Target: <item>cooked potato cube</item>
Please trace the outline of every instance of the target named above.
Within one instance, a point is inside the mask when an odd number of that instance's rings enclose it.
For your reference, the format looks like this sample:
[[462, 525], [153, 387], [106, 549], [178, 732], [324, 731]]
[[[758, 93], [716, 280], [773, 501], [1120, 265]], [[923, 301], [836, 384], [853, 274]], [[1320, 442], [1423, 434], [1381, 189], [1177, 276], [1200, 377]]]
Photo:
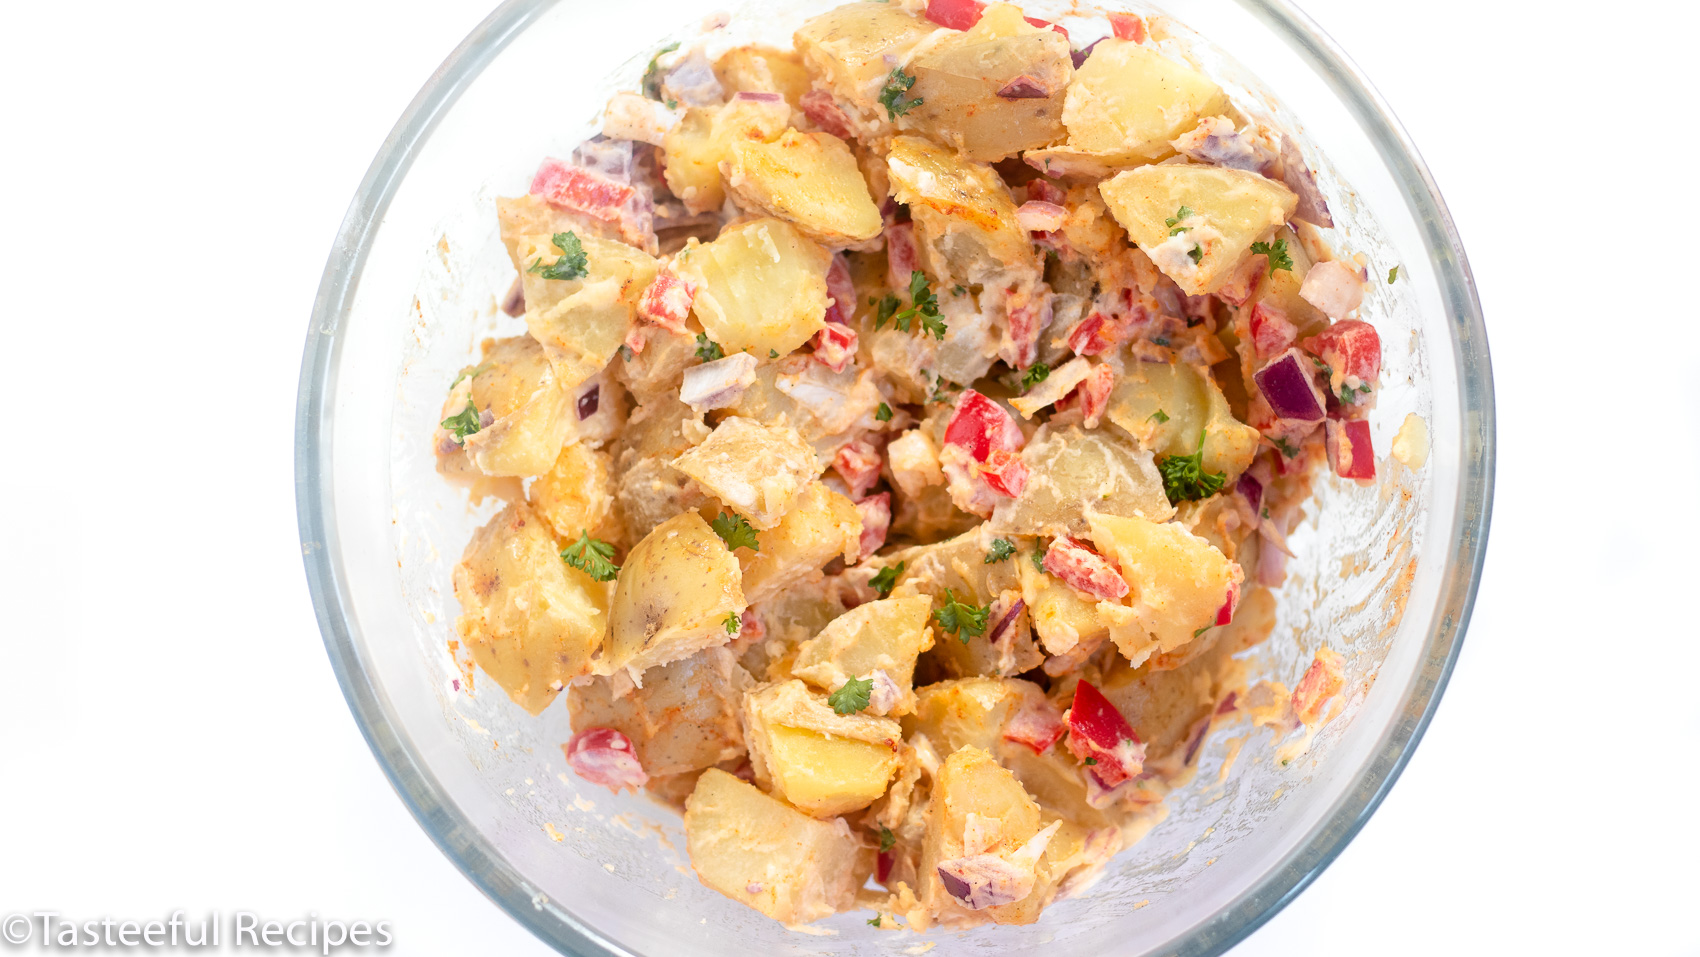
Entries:
[[857, 840], [843, 819], [821, 821], [808, 817], [726, 772], [712, 768], [704, 772], [687, 801], [684, 822], [688, 856], [702, 883], [781, 922], [806, 923], [855, 906], [856, 893], [874, 868], [874, 851]]
[[792, 128], [772, 142], [752, 140], [733, 143], [726, 184], [741, 207], [789, 221], [810, 238], [827, 246], [848, 247], [878, 237], [884, 224], [853, 154], [843, 141], [828, 133], [802, 133]]
[[786, 128], [790, 117], [790, 105], [782, 101], [764, 101], [735, 98], [724, 105], [692, 107], [687, 110], [682, 120], [667, 133], [662, 143], [663, 173], [669, 188], [685, 205], [690, 213], [699, 213], [718, 209], [724, 204], [725, 194], [720, 169], [722, 163], [729, 159], [734, 142], [775, 140]]
[[[572, 280], [551, 280], [529, 272], [524, 273], [526, 308], [525, 318], [529, 332], [542, 346], [564, 389], [570, 389], [591, 378], [612, 360], [635, 323], [637, 301], [655, 276], [659, 264], [646, 253], [620, 242], [585, 236], [579, 238], [586, 256], [587, 276]], [[521, 242], [521, 254], [551, 265], [563, 254], [548, 236], [528, 237]]]
[[570, 680], [592, 673], [593, 662], [602, 650], [610, 600], [610, 588], [563, 563], [558, 553], [559, 546], [542, 518], [524, 505], [510, 505], [474, 534], [453, 574], [454, 593], [464, 612], [455, 626], [475, 662], [519, 705], [534, 715], [540, 713]]
[[741, 757], [745, 749], [740, 717], [743, 695], [754, 682], [727, 648], [712, 648], [696, 655], [648, 670], [642, 687], [615, 698], [610, 680], [604, 677], [573, 688], [566, 700], [574, 733], [597, 727], [617, 729], [630, 739], [640, 764], [652, 779], [687, 773]]
[[761, 530], [773, 529], [795, 503], [804, 487], [822, 471], [813, 449], [788, 425], [781, 422], [769, 426], [740, 416], [727, 416], [703, 442], [676, 458], [672, 464]]
[[815, 637], [801, 644], [791, 670], [794, 675], [827, 692], [835, 691], [852, 678], [869, 678], [880, 670], [901, 695], [889, 708], [869, 707], [872, 714], [904, 714], [913, 709], [914, 694], [911, 688], [916, 657], [934, 642], [927, 622], [932, 611], [930, 599], [922, 596], [880, 599], [865, 603], [832, 621]]
[[[972, 911], [947, 891], [938, 874], [939, 864], [978, 854], [990, 854], [1006, 860], [1039, 832], [1041, 825], [1040, 807], [1030, 799], [1020, 782], [985, 750], [967, 746], [948, 755], [937, 774], [926, 816], [926, 829], [918, 870], [920, 904], [935, 916], [945, 920], [973, 920], [981, 916], [1002, 924], [1013, 914], [1008, 903]], [[967, 832], [972, 824], [977, 844], [984, 845], [970, 849]]]
[[1099, 186], [1107, 207], [1154, 264], [1190, 296], [1215, 292], [1231, 275], [1253, 244], [1287, 221], [1296, 207], [1297, 198], [1286, 186], [1255, 173], [1229, 168], [1198, 165], [1158, 165], [1123, 171]]
[[988, 564], [985, 560], [995, 535], [983, 525], [950, 540], [917, 546], [877, 558], [881, 567], [907, 566], [897, 578], [893, 596], [925, 595], [933, 599], [935, 609], [945, 605], [947, 589], [952, 600], [985, 610], [984, 628], [976, 634], [970, 626], [948, 632], [941, 629], [929, 656], [952, 677], [1019, 674], [1039, 665], [1043, 658], [1032, 640], [1029, 614], [1023, 609], [1000, 631], [998, 626], [1021, 598], [1020, 577], [1014, 558]]
[[756, 45], [733, 48], [721, 56], [714, 65], [715, 73], [728, 94], [743, 92], [776, 92], [782, 94], [792, 109], [799, 109], [799, 99], [810, 90], [810, 79], [797, 53]]
[[691, 447], [693, 439], [686, 436], [687, 429], [694, 435], [705, 429], [700, 415], [681, 403], [675, 391], [656, 395], [634, 410], [614, 449], [614, 488], [616, 515], [625, 533], [624, 540], [631, 543], [641, 539], [663, 521], [706, 503], [707, 497], [697, 486], [668, 463]]
[[612, 463], [608, 453], [590, 448], [581, 442], [564, 447], [552, 468], [532, 482], [527, 496], [530, 506], [547, 520], [558, 536], [570, 543], [584, 531], [594, 538], [616, 542], [621, 536], [621, 529], [614, 517], [614, 500], [610, 475]]
[[1071, 427], [1058, 433], [1041, 432], [1022, 452], [1030, 473], [1027, 484], [1020, 497], [1000, 503], [990, 523], [1000, 532], [1023, 535], [1084, 535], [1087, 529], [1086, 510], [1091, 509], [1114, 515], [1141, 515], [1157, 521], [1166, 521], [1174, 515], [1150, 453], [1135, 448], [1115, 435]]
[[1199, 450], [1199, 435], [1203, 434], [1203, 468], [1209, 472], [1222, 473], [1229, 488], [1255, 457], [1260, 436], [1256, 429], [1235, 420], [1227, 400], [1213, 378], [1188, 364], [1132, 362], [1125, 374], [1118, 379], [1107, 406], [1107, 418], [1134, 438], [1142, 448], [1163, 455], [1192, 455]]
[[895, 199], [910, 206], [923, 263], [942, 286], [1026, 282], [1036, 281], [1041, 269], [1037, 253], [1015, 217], [1016, 206], [1006, 184], [988, 164], [973, 162], [916, 136], [894, 137], [887, 163]]
[[803, 489], [792, 506], [775, 527], [760, 536], [760, 550], [737, 549], [736, 554], [743, 568], [742, 584], [747, 601], [752, 604], [769, 599], [788, 589], [805, 584], [815, 588], [822, 577], [821, 568], [839, 555], [853, 561], [859, 546], [861, 519], [855, 505], [849, 498], [830, 489], [818, 481], [811, 481]]
[[831, 254], [789, 224], [775, 218], [762, 218], [730, 227], [711, 243], [685, 248], [674, 263], [681, 276], [698, 284], [693, 311], [709, 338], [728, 351], [750, 351], [762, 358], [774, 351], [784, 355], [800, 347], [824, 325], [828, 298], [825, 279]]
[[897, 767], [902, 735], [897, 721], [864, 713], [837, 714], [825, 696], [811, 693], [801, 681], [793, 679], [747, 693], [743, 711], [752, 768], [758, 782], [767, 785], [793, 805], [817, 817], [826, 817], [865, 807], [882, 795]]
[[476, 431], [456, 437], [441, 426], [436, 432], [436, 449], [441, 459], [463, 458], [480, 472], [492, 476], [532, 476], [548, 471], [574, 430], [573, 393], [564, 387], [541, 347], [526, 335], [496, 341], [485, 354], [482, 362], [453, 386], [443, 408], [444, 419], [471, 414], [480, 424]]
[[1056, 31], [1027, 24], [1020, 8], [1011, 4], [991, 4], [974, 27], [926, 48], [905, 68], [916, 80], [907, 97], [922, 100], [899, 121], [902, 128], [919, 130], [951, 146], [970, 159], [988, 162], [1061, 141], [1065, 135], [1062, 118], [1065, 96], [1073, 71], [1068, 40]]
[[1108, 37], [1094, 45], [1084, 64], [1075, 72], [1067, 94], [1062, 119], [1068, 131], [1068, 148], [1101, 156], [1111, 162], [1129, 164], [1154, 161], [1174, 152], [1169, 142], [1196, 126], [1200, 118], [1222, 112], [1228, 106], [1225, 94], [1215, 83], [1189, 65], [1167, 58], [1148, 45]]
[[1227, 601], [1230, 586], [1240, 580], [1243, 573], [1213, 545], [1176, 523], [1157, 524], [1142, 518], [1090, 513], [1091, 538], [1100, 553], [1114, 558], [1131, 589], [1126, 607], [1100, 603], [1100, 613], [1110, 617], [1111, 640], [1134, 665], [1141, 664], [1155, 652], [1169, 653], [1195, 639], [1201, 631], [1215, 625], [1218, 612]]
[[[520, 197], [499, 197], [496, 201], [500, 237], [515, 269], [523, 275], [534, 259], [525, 257], [525, 253], [532, 252], [536, 237], [549, 237], [555, 233], [571, 231], [580, 237], [591, 236], [612, 240], [621, 239], [619, 226], [576, 211], [553, 205], [540, 195], [528, 194]], [[521, 247], [522, 240], [527, 245], [523, 253]]]
[[745, 610], [738, 562], [706, 522], [694, 512], [686, 512], [660, 524], [629, 552], [621, 568], [609, 616], [611, 669], [624, 668], [638, 681], [647, 668], [688, 657], [704, 649], [727, 643], [737, 628], [727, 629], [729, 618]]
[[1108, 626], [1097, 613], [1096, 602], [1089, 600], [1060, 580], [1041, 571], [1032, 571], [1029, 593], [1035, 631], [1046, 652], [1052, 655], [1062, 655], [1071, 652], [1082, 642], [1090, 642], [1108, 634]]
[[903, 63], [919, 42], [934, 32], [937, 26], [907, 13], [900, 5], [881, 2], [860, 2], [841, 5], [806, 22], [794, 35], [795, 46], [816, 85], [829, 91], [846, 109], [859, 137], [877, 136], [890, 131], [889, 114], [878, 98], [895, 66]]
[[[1275, 234], [1272, 242], [1285, 242], [1285, 250], [1294, 263], [1291, 270], [1266, 271], [1255, 295], [1254, 302], [1265, 302], [1280, 308], [1287, 319], [1297, 327], [1300, 339], [1315, 334], [1329, 325], [1329, 319], [1298, 294], [1312, 263], [1303, 245], [1289, 227], [1283, 226]], [[1248, 314], [1252, 303], [1248, 302], [1244, 312]]]

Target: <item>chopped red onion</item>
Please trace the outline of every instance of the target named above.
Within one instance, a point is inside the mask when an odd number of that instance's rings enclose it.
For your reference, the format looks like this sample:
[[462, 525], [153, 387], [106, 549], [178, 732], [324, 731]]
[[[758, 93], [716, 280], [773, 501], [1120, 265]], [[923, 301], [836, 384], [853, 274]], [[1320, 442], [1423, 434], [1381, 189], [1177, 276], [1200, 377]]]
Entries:
[[1021, 74], [1011, 80], [998, 90], [996, 95], [1001, 98], [1009, 99], [1047, 98], [1052, 94], [1038, 79], [1026, 74]]
[[525, 302], [522, 277], [517, 275], [503, 301], [501, 308], [503, 312], [511, 317], [518, 317], [524, 314], [525, 308]]
[[1249, 503], [1254, 514], [1258, 513], [1261, 507], [1261, 500], [1263, 492], [1262, 483], [1247, 472], [1240, 475], [1236, 488]]
[[1295, 349], [1290, 350], [1255, 373], [1254, 378], [1259, 389], [1275, 414], [1281, 418], [1310, 422], [1320, 422], [1326, 417], [1324, 400], [1313, 379], [1310, 362]]
[[1074, 69], [1079, 69], [1084, 63], [1090, 54], [1092, 50], [1103, 38], [1099, 38], [1080, 50], [1075, 50], [1071, 51], [1071, 58]]
[[1296, 139], [1289, 135], [1283, 135], [1281, 153], [1283, 169], [1283, 181], [1299, 198], [1293, 218], [1326, 228], [1334, 225], [1328, 206], [1317, 184], [1315, 176], [1305, 163]]
[[1020, 615], [1025, 609], [1025, 603], [1023, 599], [1018, 598], [1003, 615], [987, 637], [990, 644], [996, 645], [1005, 632], [1017, 621]]
[[586, 392], [579, 396], [577, 403], [577, 412], [580, 422], [596, 414], [599, 408], [599, 400], [600, 384], [594, 384]]
[[738, 91], [733, 99], [745, 101], [764, 102], [776, 102], [783, 99], [782, 94], [775, 92], [751, 91]]

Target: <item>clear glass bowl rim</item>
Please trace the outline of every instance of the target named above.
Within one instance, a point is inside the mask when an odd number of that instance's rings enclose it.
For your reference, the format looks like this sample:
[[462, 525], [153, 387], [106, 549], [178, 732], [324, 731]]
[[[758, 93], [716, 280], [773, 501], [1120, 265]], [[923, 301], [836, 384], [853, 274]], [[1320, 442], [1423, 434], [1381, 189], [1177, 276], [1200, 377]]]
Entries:
[[[392, 197], [427, 138], [466, 88], [513, 39], [560, 0], [506, 0], [454, 50], [421, 89], [386, 139], [364, 177], [337, 233], [313, 306], [299, 382], [295, 423], [295, 471], [298, 524], [309, 588], [331, 664], [358, 725], [394, 789], [433, 841], [479, 889], [535, 935], [562, 953], [582, 957], [631, 953], [558, 907], [539, 907], [525, 879], [452, 804], [415, 749], [393, 723], [364, 663], [338, 546], [331, 480], [331, 410], [324, 398], [333, 394], [343, 329], [374, 236]], [[1402, 189], [1439, 279], [1458, 361], [1462, 431], [1456, 514], [1435, 625], [1427, 637], [1423, 662], [1397, 719], [1385, 733], [1376, 755], [1333, 813], [1283, 863], [1174, 947], [1171, 954], [1204, 957], [1222, 953], [1254, 931], [1306, 888], [1340, 853], [1378, 807], [1404, 768], [1434, 714], [1457, 659], [1475, 600], [1489, 533], [1495, 466], [1494, 396], [1487, 338], [1471, 272], [1445, 203], [1417, 151], [1378, 94], [1347, 56], [1310, 19], [1282, 0], [1235, 0], [1315, 67], [1373, 143]]]

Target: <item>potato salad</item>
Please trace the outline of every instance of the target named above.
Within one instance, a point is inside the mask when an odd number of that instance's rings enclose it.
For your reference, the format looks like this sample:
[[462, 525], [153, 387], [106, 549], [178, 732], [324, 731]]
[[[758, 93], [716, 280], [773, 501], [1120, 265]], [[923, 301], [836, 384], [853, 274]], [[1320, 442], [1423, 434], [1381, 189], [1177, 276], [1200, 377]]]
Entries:
[[1248, 682], [1244, 652], [1270, 636], [1292, 528], [1317, 482], [1373, 482], [1378, 469], [1367, 414], [1377, 398], [1382, 346], [1358, 308], [1371, 279], [1368, 260], [1332, 249], [1332, 217], [1299, 140], [1225, 95], [1163, 19], [1076, 11], [1057, 23], [977, 0], [851, 2], [802, 23], [790, 49], [702, 41], [657, 51], [640, 83], [608, 101], [598, 134], [564, 156], [542, 157], [524, 194], [496, 201], [500, 235], [517, 275], [502, 307], [525, 332], [492, 341], [450, 384], [433, 441], [441, 474], [505, 505], [470, 541], [452, 579], [462, 613], [450, 644], [468, 683], [494, 684], [530, 714], [566, 707], [573, 732], [563, 759], [584, 782], [646, 793], [682, 812], [689, 859], [703, 884], [778, 921], [796, 925], [857, 908], [878, 929], [1034, 923], [1159, 818], [1166, 793], [1185, 784], [1211, 727], [1238, 721], [1314, 726], [1344, 689], [1343, 659], [1325, 648], [1292, 683]]

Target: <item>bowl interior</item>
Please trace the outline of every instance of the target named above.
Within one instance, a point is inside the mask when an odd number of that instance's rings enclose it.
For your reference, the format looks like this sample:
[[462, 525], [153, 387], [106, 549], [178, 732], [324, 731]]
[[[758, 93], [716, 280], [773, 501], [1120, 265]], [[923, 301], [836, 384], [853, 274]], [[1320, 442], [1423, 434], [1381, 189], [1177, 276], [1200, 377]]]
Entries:
[[[936, 942], [935, 955], [1009, 951], [1044, 943], [1052, 954], [1216, 953], [1249, 932], [1332, 858], [1373, 808], [1414, 745], [1443, 685], [1474, 596], [1491, 490], [1491, 390], [1478, 310], [1459, 248], [1431, 183], [1373, 99], [1315, 31], [1275, 4], [1180, 2], [1131, 9], [1168, 15], [1198, 32], [1190, 52], [1237, 98], [1303, 138], [1340, 225], [1330, 235], [1337, 249], [1364, 253], [1381, 278], [1397, 264], [1398, 283], [1377, 282], [1364, 307], [1382, 333], [1385, 383], [1371, 418], [1382, 479], [1370, 489], [1325, 478], [1296, 533], [1275, 635], [1249, 655], [1253, 675], [1293, 684], [1323, 643], [1347, 656], [1348, 685], [1340, 713], [1309, 740], [1243, 724], [1217, 730], [1203, 747], [1195, 779], [1170, 797], [1168, 815], [1085, 892], [1051, 907], [1037, 925], [928, 934], [878, 932], [851, 913], [791, 931], [704, 888], [690, 870], [677, 817], [641, 797], [612, 795], [569, 774], [559, 747], [571, 734], [561, 703], [534, 720], [485, 679], [469, 695], [446, 648], [457, 613], [449, 573], [471, 531], [493, 513], [435, 475], [429, 437], [447, 384], [487, 337], [524, 331], [497, 307], [513, 276], [496, 234], [495, 197], [522, 193], [540, 156], [566, 154], [591, 131], [608, 92], [631, 87], [659, 45], [699, 34], [702, 8], [665, 0], [635, 6], [513, 2], [498, 10], [426, 86], [374, 165], [334, 250], [316, 309], [303, 372], [298, 467], [304, 550], [328, 646], [352, 707], [397, 788], [445, 851], [510, 912], [565, 952], [656, 954], [889, 954]], [[836, 0], [788, 0], [732, 11], [732, 37], [787, 46], [795, 25]], [[1433, 451], [1414, 473], [1385, 454], [1407, 413], [1427, 421]], [[1061, 7], [1028, 4], [1088, 40], [1095, 34]]]

